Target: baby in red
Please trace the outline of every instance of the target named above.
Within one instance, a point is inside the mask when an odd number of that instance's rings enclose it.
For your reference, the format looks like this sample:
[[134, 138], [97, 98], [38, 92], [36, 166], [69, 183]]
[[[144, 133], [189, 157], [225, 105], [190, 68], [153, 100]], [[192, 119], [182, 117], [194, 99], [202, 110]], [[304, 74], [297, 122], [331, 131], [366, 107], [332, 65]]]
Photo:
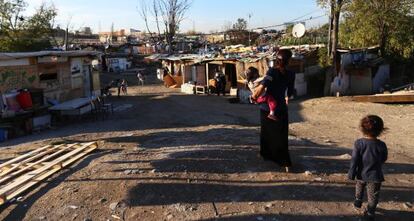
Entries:
[[[277, 121], [278, 119], [275, 114], [275, 111], [277, 106], [277, 102], [274, 98], [274, 97], [269, 94], [266, 91], [258, 97], [257, 100], [253, 100], [251, 96], [249, 100], [253, 103], [261, 104], [262, 103], [266, 103], [269, 107], [270, 112], [268, 116], [269, 119]], [[250, 90], [254, 93], [255, 90], [261, 83], [266, 77], [260, 77], [258, 73], [253, 73], [248, 71], [246, 74], [247, 80], [247, 84]]]

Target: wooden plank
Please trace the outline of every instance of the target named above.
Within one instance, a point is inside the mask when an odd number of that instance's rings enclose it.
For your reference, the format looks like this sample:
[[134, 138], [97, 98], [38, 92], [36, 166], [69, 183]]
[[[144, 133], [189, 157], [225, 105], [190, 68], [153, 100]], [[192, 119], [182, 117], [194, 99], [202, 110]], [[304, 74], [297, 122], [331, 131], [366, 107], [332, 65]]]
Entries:
[[[59, 165], [58, 167], [54, 167], [49, 171], [32, 180], [11, 193], [11, 194], [7, 195], [6, 200], [10, 200], [14, 198], [38, 183], [71, 164], [81, 158], [85, 156], [94, 150], [98, 147], [96, 143], [93, 145], [89, 145], [88, 148], [84, 149], [84, 152], [81, 153], [73, 157], [62, 163], [58, 164]], [[0, 200], [0, 205], [2, 204]]]
[[[31, 169], [38, 169], [42, 167], [43, 166], [37, 167], [37, 166], [43, 163], [60, 155], [70, 149], [71, 149], [76, 146], [81, 145], [76, 143], [77, 144], [73, 144], [65, 146], [65, 147], [58, 151], [46, 157], [41, 159], [38, 161], [28, 165], [25, 167], [19, 170], [8, 176], [2, 177], [0, 180], [0, 184], [5, 182]], [[60, 148], [61, 148], [61, 146], [57, 147]]]
[[42, 157], [48, 154], [53, 152], [57, 149], [65, 145], [56, 145], [58, 146], [53, 146], [45, 151], [44, 152], [40, 152], [37, 154], [17, 163], [15, 166], [10, 167], [6, 169], [6, 168], [0, 173], [0, 177], [4, 176], [18, 169], [22, 165], [37, 159]]
[[[71, 158], [79, 159], [81, 158], [75, 155], [79, 154], [83, 156], [87, 154], [83, 153], [85, 149], [88, 154], [93, 146], [92, 150], [97, 149], [97, 142], [90, 142], [90, 143], [82, 144], [81, 148], [77, 148], [70, 152], [54, 160], [45, 166], [30, 172], [18, 178], [6, 186], [0, 189], [0, 206], [3, 201], [10, 199], [7, 195], [8, 193], [17, 188], [21, 188], [21, 186], [28, 186], [26, 189], [34, 185], [33, 182], [36, 183], [41, 181], [45, 175], [50, 173], [50, 171], [57, 171], [61, 169], [65, 165], [69, 165], [70, 163], [63, 164], [64, 161], [69, 162], [75, 162]], [[59, 165], [59, 168], [54, 166]]]
[[[41, 164], [35, 163], [27, 163], [23, 165], [19, 168], [22, 169], [28, 166], [32, 167], [36, 169], [37, 169], [45, 165], [47, 163], [39, 163]], [[12, 164], [13, 166], [18, 164]]]
[[73, 163], [81, 158], [85, 156], [91, 152], [98, 148], [98, 146], [96, 142], [95, 144], [89, 145], [89, 147], [82, 153], [77, 155], [62, 163], [62, 166], [65, 167]]
[[382, 103], [414, 103], [414, 95], [409, 94], [405, 95], [406, 94], [400, 95], [394, 95], [390, 94], [392, 95], [383, 95], [363, 96], [359, 96], [349, 97], [348, 99], [352, 100], [350, 101], [361, 102]]
[[41, 148], [37, 149], [25, 154], [11, 160], [4, 163], [0, 165], [0, 170], [1, 170], [5, 167], [7, 167], [14, 163], [16, 163], [28, 157], [32, 156], [32, 155], [40, 152], [52, 147], [52, 145], [48, 145]]
[[[10, 200], [16, 197], [33, 186], [45, 179], [62, 169], [57, 168], [55, 168], [43, 174], [36, 179], [34, 180], [32, 180], [14, 191], [10, 194], [6, 196], [0, 197], [0, 205], [1, 205], [5, 202]], [[3, 203], [2, 201], [3, 199]]]

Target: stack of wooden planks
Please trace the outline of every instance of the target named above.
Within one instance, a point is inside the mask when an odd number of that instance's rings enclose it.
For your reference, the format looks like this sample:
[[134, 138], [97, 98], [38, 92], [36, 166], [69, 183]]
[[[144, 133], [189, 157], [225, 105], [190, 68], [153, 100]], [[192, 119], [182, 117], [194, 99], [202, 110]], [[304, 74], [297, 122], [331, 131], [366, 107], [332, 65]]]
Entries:
[[356, 96], [348, 98], [352, 101], [359, 102], [384, 103], [384, 104], [403, 103], [414, 103], [414, 92], [399, 92], [401, 93], [385, 94], [381, 94], [366, 96]]
[[29, 152], [15, 158], [0, 165], [0, 206], [24, 192], [33, 186], [41, 182], [52, 175], [85, 156], [99, 147], [96, 142], [91, 142], [89, 143], [80, 143], [56, 145], [49, 145]]

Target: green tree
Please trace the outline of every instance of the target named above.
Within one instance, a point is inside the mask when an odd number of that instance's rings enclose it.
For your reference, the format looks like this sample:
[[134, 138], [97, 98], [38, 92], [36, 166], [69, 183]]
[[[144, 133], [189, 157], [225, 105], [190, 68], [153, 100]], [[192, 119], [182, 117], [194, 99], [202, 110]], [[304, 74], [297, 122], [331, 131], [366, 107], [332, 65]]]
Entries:
[[344, 6], [345, 6], [352, 1], [350, 0], [317, 0], [318, 5], [329, 10], [330, 17], [329, 26], [328, 47], [328, 52], [331, 59], [335, 59], [336, 55], [336, 50], [338, 46], [339, 38], [339, 27], [340, 23], [341, 13], [343, 10]]
[[50, 37], [52, 36], [53, 28], [53, 21], [57, 14], [57, 12], [53, 5], [49, 6], [43, 3], [32, 16], [25, 16], [24, 13], [27, 7], [27, 3], [23, 0], [0, 0], [0, 51], [14, 52], [17, 51], [31, 51], [40, 50], [50, 46]]
[[352, 47], [364, 47], [376, 45], [380, 46], [380, 51], [383, 56], [391, 54], [407, 57], [411, 56], [414, 46], [414, 20], [413, 13], [414, 0], [354, 0], [349, 6], [344, 14], [344, 20], [340, 31], [341, 35], [340, 44]]

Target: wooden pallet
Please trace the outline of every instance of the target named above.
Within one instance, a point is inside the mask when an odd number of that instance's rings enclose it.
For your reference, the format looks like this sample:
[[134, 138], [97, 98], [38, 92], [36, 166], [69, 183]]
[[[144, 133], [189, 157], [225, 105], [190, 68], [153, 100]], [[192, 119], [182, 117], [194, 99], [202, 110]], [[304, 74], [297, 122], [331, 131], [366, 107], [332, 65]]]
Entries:
[[98, 148], [98, 144], [94, 141], [89, 143], [80, 143], [57, 145], [49, 145], [32, 151], [15, 158], [0, 165], [0, 206], [24, 192], [33, 186], [41, 182], [52, 175], [85, 156], [97, 148]]
[[414, 93], [408, 93], [406, 94], [385, 94], [366, 96], [356, 96], [348, 98], [352, 101], [359, 102], [381, 103], [387, 104], [400, 103], [414, 103]]

